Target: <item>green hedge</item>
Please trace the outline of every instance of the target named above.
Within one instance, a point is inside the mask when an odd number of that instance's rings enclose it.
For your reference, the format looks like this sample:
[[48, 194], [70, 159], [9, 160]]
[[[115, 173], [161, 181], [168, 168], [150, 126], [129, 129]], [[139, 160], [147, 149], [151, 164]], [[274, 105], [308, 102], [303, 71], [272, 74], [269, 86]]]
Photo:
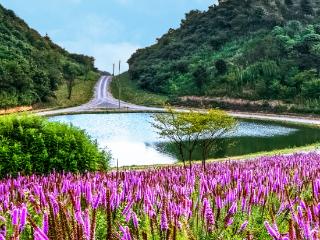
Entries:
[[50, 122], [44, 118], [31, 115], [18, 116], [18, 115], [0, 117], [0, 177], [4, 177], [8, 175], [16, 175], [17, 173], [28, 174], [43, 174], [48, 173], [54, 170], [61, 172], [62, 171], [78, 172], [106, 170], [108, 166], [110, 158], [109, 154], [98, 149], [97, 142], [92, 141], [85, 132], [75, 127], [60, 123]]

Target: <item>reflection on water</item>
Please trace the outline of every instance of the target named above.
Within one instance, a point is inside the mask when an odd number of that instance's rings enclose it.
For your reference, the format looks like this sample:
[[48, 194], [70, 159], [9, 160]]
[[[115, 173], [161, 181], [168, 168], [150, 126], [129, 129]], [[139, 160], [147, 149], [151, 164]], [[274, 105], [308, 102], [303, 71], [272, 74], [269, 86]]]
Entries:
[[135, 142], [123, 140], [124, 141], [113, 141], [111, 138], [109, 142], [107, 140], [105, 145], [112, 151], [112, 156], [115, 158], [112, 163], [113, 166], [116, 166], [118, 161], [119, 166], [132, 165], [141, 165], [162, 164], [171, 164], [175, 162], [174, 158], [166, 154], [162, 154], [158, 152], [154, 146], [155, 145], [141, 142]]
[[297, 131], [297, 129], [288, 127], [280, 126], [281, 125], [264, 124], [260, 122], [259, 123], [253, 122], [243, 121], [238, 123], [236, 130], [228, 134], [227, 133], [227, 137], [244, 137], [248, 136], [253, 137], [270, 137], [277, 136], [288, 135], [296, 131]]
[[[119, 167], [120, 166], [159, 164], [169, 164], [175, 162], [175, 151], [169, 147], [159, 148], [159, 144], [163, 146], [167, 144], [165, 140], [159, 138], [152, 126], [152, 118], [150, 114], [140, 113], [129, 113], [125, 114], [87, 114], [59, 116], [50, 118], [51, 121], [58, 121], [71, 124], [85, 130], [92, 138], [97, 140], [98, 144], [102, 148], [108, 147], [112, 154], [114, 159], [111, 165], [116, 166], [118, 160]], [[228, 139], [236, 140], [236, 144], [234, 147], [237, 151], [232, 150], [237, 154], [240, 154], [254, 151], [269, 150], [270, 146], [273, 146], [272, 150], [278, 147], [274, 144], [287, 146], [285, 137], [291, 139], [297, 136], [302, 137], [299, 134], [309, 134], [312, 132], [316, 132], [316, 137], [311, 137], [310, 141], [314, 141], [317, 136], [320, 140], [320, 134], [312, 128], [311, 132], [303, 133], [310, 128], [303, 129], [281, 125], [255, 121], [241, 121], [236, 130], [228, 135]], [[228, 156], [232, 155], [226, 149], [222, 155]], [[272, 144], [275, 138], [277, 143]]]
[[162, 164], [171, 164], [177, 160], [169, 154], [161, 153], [156, 149], [155, 144], [162, 141], [154, 130], [151, 123], [152, 119], [149, 114], [136, 114], [91, 114], [71, 115], [54, 117], [50, 118], [53, 121], [58, 121], [68, 123], [86, 130], [89, 135], [94, 139], [96, 139], [100, 147], [103, 148], [107, 147], [111, 152], [114, 159], [111, 165], [116, 166], [118, 161], [119, 166], [141, 165]]

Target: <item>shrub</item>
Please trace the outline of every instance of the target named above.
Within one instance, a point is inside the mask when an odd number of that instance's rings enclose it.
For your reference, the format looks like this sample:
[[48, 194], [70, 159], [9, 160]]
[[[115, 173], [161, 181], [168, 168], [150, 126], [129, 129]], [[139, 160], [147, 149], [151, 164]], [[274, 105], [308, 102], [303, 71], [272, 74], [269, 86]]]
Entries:
[[215, 62], [215, 67], [217, 71], [218, 74], [220, 75], [224, 75], [226, 73], [228, 69], [227, 68], [227, 63], [222, 59], [220, 59]]
[[308, 98], [315, 99], [320, 96], [320, 79], [313, 79], [315, 80], [304, 82], [302, 85], [302, 95]]
[[15, 115], [0, 117], [0, 178], [8, 174], [15, 175], [19, 172], [23, 174], [43, 174], [48, 173], [54, 170], [59, 172], [63, 171], [78, 172], [104, 170], [108, 167], [108, 163], [110, 156], [106, 152], [99, 150], [96, 142], [92, 141], [85, 132], [75, 127], [64, 124], [50, 122], [44, 118], [28, 115], [21, 116]]

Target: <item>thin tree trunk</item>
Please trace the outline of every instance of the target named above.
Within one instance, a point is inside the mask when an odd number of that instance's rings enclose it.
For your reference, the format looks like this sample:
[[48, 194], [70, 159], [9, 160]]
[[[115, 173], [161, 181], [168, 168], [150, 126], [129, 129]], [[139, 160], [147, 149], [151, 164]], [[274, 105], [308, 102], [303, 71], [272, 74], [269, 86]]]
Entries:
[[182, 146], [180, 144], [179, 146], [179, 152], [182, 159], [181, 159], [183, 162], [184, 168], [186, 168], [185, 159]]
[[67, 86], [68, 88], [68, 99], [70, 100], [72, 95], [73, 85], [73, 80], [68, 80]]
[[189, 162], [190, 172], [192, 169], [192, 150], [190, 150], [189, 153]]

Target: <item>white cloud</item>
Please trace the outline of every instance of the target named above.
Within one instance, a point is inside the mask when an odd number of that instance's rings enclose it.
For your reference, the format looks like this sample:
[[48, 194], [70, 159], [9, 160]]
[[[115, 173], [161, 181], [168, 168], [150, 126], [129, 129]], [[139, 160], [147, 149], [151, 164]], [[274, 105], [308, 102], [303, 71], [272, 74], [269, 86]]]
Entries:
[[120, 59], [122, 63], [122, 72], [128, 70], [128, 66], [127, 61], [130, 57], [140, 46], [137, 44], [127, 42], [115, 43], [108, 43], [96, 42], [88, 40], [80, 40], [78, 41], [65, 42], [59, 43], [64, 47], [70, 51], [73, 52], [85, 54], [95, 57], [96, 61], [95, 63], [97, 67], [101, 70], [106, 70], [110, 72], [112, 71], [112, 67], [113, 63], [117, 63]]
[[135, 44], [123, 42], [123, 43], [110, 44], [110, 43], [103, 44], [99, 44], [92, 47], [92, 55], [96, 57], [96, 66], [100, 69], [109, 69], [109, 71], [111, 71], [111, 67], [113, 63], [118, 63], [119, 60], [121, 60], [123, 64], [122, 65], [122, 71], [124, 71], [128, 70], [128, 66], [127, 61], [130, 57], [140, 46], [139, 46]]
[[[127, 70], [129, 66], [125, 63], [129, 58], [137, 49], [143, 47], [140, 45], [145, 45], [153, 42], [154, 36], [151, 40], [145, 41], [150, 35], [141, 34], [141, 31], [153, 31], [143, 28], [149, 25], [141, 26], [137, 25], [135, 31], [130, 31], [133, 29], [127, 29], [133, 25], [126, 22], [130, 21], [141, 20], [141, 18], [148, 19], [149, 14], [154, 14], [154, 5], [160, 7], [158, 14], [160, 16], [164, 10], [169, 10], [163, 7], [169, 4], [159, 2], [155, 5], [152, 1], [140, 0], [97, 0], [97, 2], [107, 1], [106, 11], [102, 13], [98, 11], [86, 11], [81, 14], [77, 11], [72, 17], [72, 10], [63, 22], [63, 26], [58, 24], [56, 29], [51, 28], [48, 32], [51, 38], [69, 51], [93, 56], [96, 60], [96, 66], [102, 70], [112, 71], [112, 64], [117, 63], [120, 59], [123, 63], [123, 70]], [[126, 15], [121, 17], [113, 15], [113, 11], [118, 9], [129, 8], [128, 16]], [[89, 2], [89, 0], [64, 0], [65, 2], [73, 4], [81, 4], [85, 2]], [[204, 2], [209, 0], [176, 0], [180, 6], [190, 1], [199, 2]], [[155, 24], [163, 24], [159, 16], [159, 23], [155, 22]], [[139, 8], [139, 12], [133, 11]], [[157, 25], [153, 26], [157, 29]]]
[[[120, 59], [122, 62], [123, 70], [127, 70], [128, 66], [127, 61], [130, 57], [140, 46], [132, 42], [124, 41], [116, 42], [123, 35], [125, 35], [125, 28], [121, 23], [112, 18], [105, 16], [101, 16], [93, 14], [87, 14], [77, 21], [70, 22], [65, 26], [63, 31], [59, 29], [53, 30], [49, 32], [49, 35], [53, 37], [53, 39], [60, 39], [59, 44], [70, 52], [80, 53], [92, 56], [96, 59], [95, 66], [102, 70], [112, 71], [112, 64], [117, 63]], [[73, 34], [67, 35], [68, 39], [63, 37], [66, 31], [72, 32]]]

